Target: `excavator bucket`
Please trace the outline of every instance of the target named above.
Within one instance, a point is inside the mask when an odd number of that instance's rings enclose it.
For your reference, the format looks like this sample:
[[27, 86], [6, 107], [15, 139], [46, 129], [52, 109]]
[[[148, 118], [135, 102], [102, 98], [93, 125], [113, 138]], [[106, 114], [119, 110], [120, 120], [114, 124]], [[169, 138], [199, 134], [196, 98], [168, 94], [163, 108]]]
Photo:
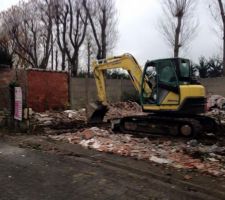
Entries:
[[103, 122], [104, 117], [108, 110], [109, 110], [107, 106], [100, 103], [92, 103], [89, 105], [88, 112], [88, 123], [99, 123]]

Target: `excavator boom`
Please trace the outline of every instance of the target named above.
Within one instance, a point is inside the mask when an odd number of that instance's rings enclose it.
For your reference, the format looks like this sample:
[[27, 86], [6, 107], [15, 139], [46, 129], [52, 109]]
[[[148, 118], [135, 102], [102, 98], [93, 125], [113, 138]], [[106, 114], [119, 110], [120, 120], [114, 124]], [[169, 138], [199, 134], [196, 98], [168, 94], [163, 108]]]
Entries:
[[[140, 95], [142, 88], [142, 79], [143, 73], [142, 69], [138, 63], [132, 55], [128, 54], [125, 54], [120, 56], [99, 60], [94, 61], [92, 65], [93, 69], [93, 72], [96, 82], [98, 98], [98, 103], [94, 105], [92, 103], [92, 107], [94, 107], [94, 111], [89, 118], [89, 122], [97, 123], [102, 121], [107, 111], [108, 111], [107, 106], [107, 99], [105, 83], [104, 72], [106, 70], [113, 69], [117, 69], [119, 68], [127, 71], [132, 82], [134, 86]], [[151, 90], [150, 86], [149, 86], [147, 77], [145, 77], [144, 80], [144, 90], [145, 96], [150, 96], [152, 91]]]

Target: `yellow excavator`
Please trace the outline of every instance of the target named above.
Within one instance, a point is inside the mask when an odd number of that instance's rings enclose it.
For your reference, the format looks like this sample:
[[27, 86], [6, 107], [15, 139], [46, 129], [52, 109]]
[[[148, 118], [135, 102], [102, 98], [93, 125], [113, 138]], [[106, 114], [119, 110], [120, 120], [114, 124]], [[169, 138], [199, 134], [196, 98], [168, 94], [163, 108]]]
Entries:
[[140, 96], [140, 100], [143, 112], [149, 113], [145, 115], [124, 117], [119, 119], [115, 119], [111, 121], [113, 129], [131, 133], [155, 133], [175, 135], [182, 135], [188, 137], [193, 137], [197, 136], [203, 132], [214, 132], [216, 128], [216, 122], [211, 118], [203, 115], [206, 109], [205, 87], [192, 77], [190, 62], [188, 59], [178, 58], [172, 58], [149, 61], [146, 62], [143, 70], [134, 57], [128, 53], [123, 55], [94, 61], [92, 65], [98, 93], [98, 100], [95, 111], [89, 119], [89, 122], [97, 123], [102, 121], [108, 109], [104, 75], [106, 70], [120, 68], [127, 71], [134, 86], [137, 90]]

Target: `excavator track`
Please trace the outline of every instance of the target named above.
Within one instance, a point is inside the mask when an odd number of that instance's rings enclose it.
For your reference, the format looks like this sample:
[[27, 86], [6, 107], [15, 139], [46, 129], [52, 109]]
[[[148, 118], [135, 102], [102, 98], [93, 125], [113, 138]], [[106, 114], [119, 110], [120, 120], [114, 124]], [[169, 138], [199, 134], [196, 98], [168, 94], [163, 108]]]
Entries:
[[121, 131], [125, 133], [139, 134], [159, 134], [176, 136], [180, 135], [181, 136], [194, 138], [199, 136], [205, 132], [212, 132], [216, 131], [216, 122], [211, 118], [204, 116], [199, 115], [185, 116], [180, 115], [170, 116], [150, 114], [145, 116], [130, 116], [115, 120], [112, 120], [112, 126], [113, 130], [117, 130]]

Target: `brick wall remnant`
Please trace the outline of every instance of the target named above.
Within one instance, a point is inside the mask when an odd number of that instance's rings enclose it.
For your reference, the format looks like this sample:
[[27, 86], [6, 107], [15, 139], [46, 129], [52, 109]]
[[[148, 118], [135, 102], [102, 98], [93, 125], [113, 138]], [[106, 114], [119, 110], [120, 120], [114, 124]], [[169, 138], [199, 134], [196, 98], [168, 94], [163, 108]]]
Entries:
[[27, 106], [33, 109], [34, 111], [39, 112], [43, 112], [47, 110], [54, 110], [65, 109], [68, 104], [69, 100], [68, 87], [68, 74], [63, 72], [44, 71], [32, 70], [28, 70], [27, 73], [27, 80], [28, 84], [27, 89]]

